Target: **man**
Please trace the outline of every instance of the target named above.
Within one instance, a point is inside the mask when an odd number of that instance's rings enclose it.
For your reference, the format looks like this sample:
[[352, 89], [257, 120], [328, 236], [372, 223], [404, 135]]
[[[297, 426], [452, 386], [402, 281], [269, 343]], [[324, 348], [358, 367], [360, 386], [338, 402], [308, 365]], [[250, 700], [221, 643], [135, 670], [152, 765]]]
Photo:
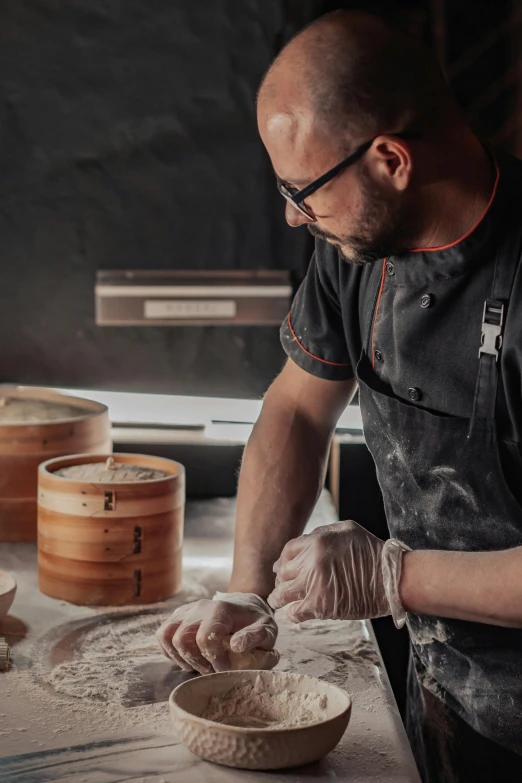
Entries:
[[[158, 631], [162, 650], [181, 666], [204, 672], [228, 668], [221, 638], [232, 633], [232, 649], [273, 646], [277, 630], [270, 608], [286, 607], [290, 620], [373, 618], [391, 613], [399, 627], [407, 614], [412, 646], [407, 728], [424, 781], [520, 780], [522, 771], [522, 466], [519, 449], [522, 430], [522, 269], [522, 164], [507, 155], [496, 155], [481, 144], [461, 116], [434, 61], [419, 43], [368, 14], [340, 11], [316, 21], [290, 42], [267, 73], [258, 97], [259, 131], [274, 166], [290, 226], [306, 225], [316, 239], [315, 253], [281, 334], [289, 360], [267, 394], [261, 414], [246, 449], [240, 477], [233, 575], [228, 594], [182, 607]], [[331, 437], [340, 414], [358, 387], [366, 440], [375, 460], [392, 539], [385, 544], [349, 520], [301, 535], [322, 485]]]

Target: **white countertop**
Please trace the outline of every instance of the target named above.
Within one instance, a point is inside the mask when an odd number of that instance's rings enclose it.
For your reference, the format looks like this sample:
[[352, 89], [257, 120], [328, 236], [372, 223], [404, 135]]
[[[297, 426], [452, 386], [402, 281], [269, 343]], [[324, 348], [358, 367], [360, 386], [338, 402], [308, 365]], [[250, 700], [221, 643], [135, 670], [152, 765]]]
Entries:
[[[141, 393], [57, 388], [56, 391], [93, 400], [107, 406], [112, 424], [139, 427], [152, 427], [156, 425], [175, 428], [202, 428], [212, 434], [212, 425], [218, 424], [244, 425], [251, 428], [259, 416], [262, 405], [262, 399], [246, 399]], [[342, 413], [337, 427], [358, 431], [362, 431], [362, 420], [359, 406], [349, 405]], [[12, 387], [14, 384], [0, 384], [0, 388], [4, 386]]]
[[[300, 769], [267, 773], [234, 770], [201, 761], [180, 744], [169, 729], [165, 684], [176, 671], [165, 661], [161, 673], [145, 679], [156, 703], [149, 704], [143, 694], [128, 705], [111, 708], [106, 703], [56, 695], [46, 677], [64, 651], [66, 642], [85, 627], [109, 620], [111, 629], [136, 619], [136, 607], [117, 610], [77, 607], [41, 595], [37, 589], [35, 545], [0, 545], [0, 567], [13, 573], [20, 586], [4, 631], [12, 643], [13, 670], [0, 674], [0, 783], [38, 783], [45, 781], [85, 783], [205, 783], [271, 781], [306, 783], [334, 780], [358, 782], [416, 783], [420, 781], [369, 622], [312, 622], [295, 627], [278, 612], [280, 668], [318, 676], [345, 687], [353, 699], [352, 719], [339, 746], [322, 761]], [[158, 622], [183, 600], [211, 595], [217, 589], [225, 589], [231, 560], [234, 499], [220, 499], [188, 503], [184, 555], [184, 591], [177, 597], [157, 606], [140, 608], [137, 622]], [[336, 514], [327, 494], [322, 495], [309, 527], [332, 522]], [[123, 729], [118, 717], [126, 711], [133, 716], [134, 727]]]

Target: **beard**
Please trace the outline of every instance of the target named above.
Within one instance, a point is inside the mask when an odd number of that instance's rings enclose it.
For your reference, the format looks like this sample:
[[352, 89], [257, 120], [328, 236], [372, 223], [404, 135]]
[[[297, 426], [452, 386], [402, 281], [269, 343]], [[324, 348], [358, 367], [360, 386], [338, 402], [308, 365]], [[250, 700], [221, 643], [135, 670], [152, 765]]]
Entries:
[[360, 177], [362, 198], [361, 215], [357, 221], [352, 233], [343, 235], [335, 235], [312, 224], [307, 225], [308, 230], [313, 236], [327, 241], [336, 246], [345, 261], [358, 265], [362, 265], [404, 252], [411, 244], [416, 232], [411, 217], [411, 212], [404, 200], [397, 196], [392, 197], [378, 188], [362, 168]]

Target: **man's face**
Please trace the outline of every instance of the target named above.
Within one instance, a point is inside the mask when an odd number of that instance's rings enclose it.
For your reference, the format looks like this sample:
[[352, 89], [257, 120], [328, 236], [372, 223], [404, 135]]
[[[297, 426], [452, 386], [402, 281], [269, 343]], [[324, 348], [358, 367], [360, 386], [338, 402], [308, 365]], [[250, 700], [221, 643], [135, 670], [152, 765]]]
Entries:
[[[286, 202], [286, 220], [292, 226], [306, 225], [312, 235], [325, 240], [337, 247], [345, 260], [359, 264], [367, 263], [405, 250], [410, 245], [413, 234], [412, 210], [407, 192], [397, 190], [385, 175], [376, 177], [369, 157], [374, 153], [371, 148], [362, 158], [307, 198], [305, 204], [316, 219], [308, 219], [290, 203]], [[301, 189], [333, 167], [351, 152], [331, 143], [309, 123], [300, 118], [296, 119], [285, 114], [273, 115], [260, 111], [258, 118], [260, 133], [271, 159], [275, 172], [285, 184]]]
[[408, 247], [410, 237], [413, 232], [404, 195], [388, 191], [378, 186], [370, 177], [363, 161], [360, 161], [353, 173], [352, 186], [358, 190], [356, 199], [346, 194], [346, 206], [339, 204], [338, 212], [331, 215], [327, 221], [329, 228], [322, 227], [322, 220], [306, 225], [312, 236], [326, 240], [338, 248], [342, 256], [346, 261], [357, 264], [370, 263], [382, 258], [397, 254]]

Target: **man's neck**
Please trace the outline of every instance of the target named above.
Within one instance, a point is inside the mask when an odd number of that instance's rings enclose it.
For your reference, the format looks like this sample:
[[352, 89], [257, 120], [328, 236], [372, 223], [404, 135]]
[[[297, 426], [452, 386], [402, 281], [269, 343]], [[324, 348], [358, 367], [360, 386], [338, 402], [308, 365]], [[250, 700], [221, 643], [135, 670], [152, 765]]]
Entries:
[[492, 157], [475, 137], [468, 138], [460, 150], [456, 144], [444, 160], [444, 166], [433, 170], [433, 180], [422, 189], [422, 209], [421, 224], [426, 227], [416, 240], [415, 248], [433, 248], [442, 247], [456, 242], [474, 229], [486, 212], [492, 196], [496, 178], [496, 168]]

